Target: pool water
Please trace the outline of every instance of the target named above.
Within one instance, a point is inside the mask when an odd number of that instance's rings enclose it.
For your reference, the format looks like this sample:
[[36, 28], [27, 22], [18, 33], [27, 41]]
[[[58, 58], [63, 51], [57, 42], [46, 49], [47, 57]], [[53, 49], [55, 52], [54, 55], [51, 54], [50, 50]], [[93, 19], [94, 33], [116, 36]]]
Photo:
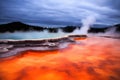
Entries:
[[51, 33], [46, 30], [45, 30], [41, 32], [34, 31], [22, 32], [18, 32], [10, 33], [8, 32], [4, 33], [0, 33], [0, 39], [12, 39], [16, 40], [27, 39], [46, 39], [51, 38], [62, 37], [69, 34], [73, 34], [71, 33], [65, 33], [59, 30], [57, 33]]

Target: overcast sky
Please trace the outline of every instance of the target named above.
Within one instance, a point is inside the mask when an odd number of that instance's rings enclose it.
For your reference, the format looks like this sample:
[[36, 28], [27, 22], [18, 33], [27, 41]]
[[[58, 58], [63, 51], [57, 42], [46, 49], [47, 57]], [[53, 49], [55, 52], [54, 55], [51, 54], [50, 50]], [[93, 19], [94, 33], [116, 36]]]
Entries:
[[56, 26], [73, 25], [77, 25], [81, 23], [82, 19], [84, 19], [89, 16], [94, 16], [96, 20], [95, 24], [113, 24], [120, 23], [120, 0], [0, 0], [0, 21], [1, 25], [2, 23], [18, 21], [35, 25], [41, 25]]

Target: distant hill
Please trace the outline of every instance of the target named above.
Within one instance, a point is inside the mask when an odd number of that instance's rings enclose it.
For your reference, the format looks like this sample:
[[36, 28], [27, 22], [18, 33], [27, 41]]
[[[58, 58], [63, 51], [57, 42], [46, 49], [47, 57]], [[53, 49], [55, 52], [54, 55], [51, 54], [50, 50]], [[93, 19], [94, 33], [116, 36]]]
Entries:
[[76, 26], [65, 26], [67, 27], [63, 27], [61, 28], [63, 32], [71, 33], [72, 32], [78, 27]]
[[116, 31], [119, 32], [120, 32], [120, 24], [115, 25], [113, 26], [116, 27]]
[[33, 26], [29, 25], [19, 22], [14, 22], [12, 23], [4, 24], [0, 25], [0, 31], [1, 33], [5, 32], [9, 32], [20, 31], [33, 31], [31, 30], [39, 31], [43, 31], [45, 29], [43, 27]]
[[90, 33], [101, 33], [99, 32], [103, 33], [107, 31], [106, 30], [108, 29], [108, 27], [102, 28], [92, 28], [92, 27], [87, 31]]
[[[72, 26], [60, 27], [56, 28], [58, 27], [54, 28], [49, 28], [51, 27], [48, 28], [40, 26], [33, 26], [19, 22], [13, 22], [11, 23], [5, 24], [1, 24], [0, 27], [0, 33], [8, 32], [23, 31], [23, 32], [28, 31], [39, 31], [48, 30], [48, 32], [53, 33], [57, 33], [58, 31], [58, 29], [60, 29], [64, 32], [69, 33], [73, 32], [75, 29], [79, 29], [82, 27], [78, 26]], [[103, 33], [107, 30], [112, 27], [115, 28], [116, 28], [116, 32], [120, 32], [120, 24], [118, 24], [116, 25], [111, 26], [105, 27], [107, 26], [100, 28], [101, 27], [96, 28], [98, 27], [91, 27], [88, 32], [91, 33], [97, 33], [102, 32]]]
[[120, 34], [120, 24], [118, 24], [116, 25], [108, 26], [100, 28], [101, 27], [96, 28], [98, 27], [94, 28], [96, 27], [91, 27], [88, 32], [91, 33], [99, 33], [99, 32], [103, 33], [111, 29], [114, 29], [116, 31], [114, 32], [119, 32]]

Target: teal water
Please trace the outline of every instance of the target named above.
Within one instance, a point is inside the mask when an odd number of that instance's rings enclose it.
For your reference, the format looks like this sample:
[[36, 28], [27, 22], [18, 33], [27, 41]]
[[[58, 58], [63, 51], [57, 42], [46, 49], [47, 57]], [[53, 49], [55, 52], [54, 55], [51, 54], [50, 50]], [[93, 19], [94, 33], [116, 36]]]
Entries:
[[16, 32], [12, 33], [8, 32], [4, 33], [0, 33], [0, 39], [13, 39], [17, 40], [22, 39], [42, 39], [51, 38], [62, 37], [70, 34], [72, 33], [65, 33], [61, 31], [60, 31], [56, 33], [50, 33], [47, 31], [40, 32], [34, 31], [30, 31], [28, 32]]

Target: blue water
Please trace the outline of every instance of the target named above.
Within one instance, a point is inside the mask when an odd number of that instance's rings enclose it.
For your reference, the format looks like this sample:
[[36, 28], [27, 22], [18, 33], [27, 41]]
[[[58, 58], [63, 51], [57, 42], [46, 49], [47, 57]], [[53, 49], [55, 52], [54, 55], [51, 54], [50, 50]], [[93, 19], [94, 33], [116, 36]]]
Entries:
[[67, 35], [72, 33], [65, 33], [61, 31], [59, 31], [56, 33], [50, 33], [47, 31], [40, 32], [34, 31], [30, 31], [28, 32], [16, 32], [12, 33], [8, 32], [4, 33], [0, 33], [0, 39], [13, 39], [17, 40], [22, 39], [40, 39], [53, 38], [66, 36]]

